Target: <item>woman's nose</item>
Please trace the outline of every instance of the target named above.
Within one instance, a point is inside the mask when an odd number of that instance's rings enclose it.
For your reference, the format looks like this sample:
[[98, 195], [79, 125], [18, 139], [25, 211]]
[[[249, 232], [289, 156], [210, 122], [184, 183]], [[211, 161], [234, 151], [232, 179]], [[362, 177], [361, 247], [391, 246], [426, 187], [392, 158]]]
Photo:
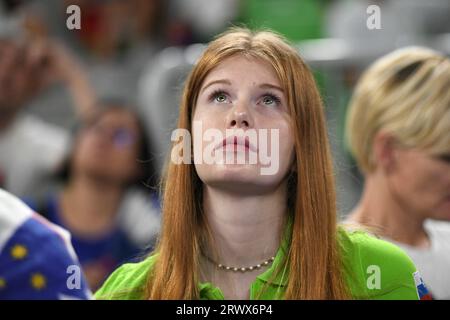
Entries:
[[247, 106], [242, 103], [238, 103], [231, 109], [227, 120], [228, 124], [227, 127], [230, 128], [238, 128], [247, 129], [253, 127], [253, 120], [249, 110]]

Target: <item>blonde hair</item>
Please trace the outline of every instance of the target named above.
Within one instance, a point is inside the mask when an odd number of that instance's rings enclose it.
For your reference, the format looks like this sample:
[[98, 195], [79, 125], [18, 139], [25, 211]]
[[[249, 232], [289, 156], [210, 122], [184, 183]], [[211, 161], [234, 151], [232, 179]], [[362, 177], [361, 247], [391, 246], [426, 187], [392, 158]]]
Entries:
[[[295, 50], [282, 37], [271, 32], [254, 32], [241, 28], [233, 28], [210, 43], [190, 74], [185, 85], [180, 108], [178, 127], [191, 131], [191, 123], [199, 91], [206, 76], [226, 58], [236, 55], [240, 55], [268, 62], [276, 72], [287, 98], [295, 143], [295, 169], [288, 179], [288, 193], [286, 197], [289, 210], [286, 214], [292, 222], [292, 226], [290, 248], [283, 263], [287, 267], [289, 278], [284, 299], [348, 299], [348, 290], [343, 276], [341, 258], [337, 237], [334, 176], [326, 130], [322, 102], [311, 72]], [[208, 239], [207, 234], [208, 226], [202, 210], [202, 184], [195, 170], [194, 165], [184, 164], [177, 165], [169, 161], [164, 181], [163, 206], [162, 210], [163, 218], [161, 235], [155, 251], [158, 255], [154, 268], [150, 270], [146, 290], [146, 297], [152, 299], [199, 299], [198, 286], [201, 250]]]
[[373, 159], [372, 151], [374, 137], [381, 130], [393, 136], [399, 144], [405, 147], [418, 148], [434, 155], [449, 153], [450, 147], [450, 59], [432, 50], [420, 47], [407, 47], [393, 52], [379, 59], [363, 74], [356, 88], [350, 103], [347, 118], [347, 139], [350, 149], [360, 168], [365, 173], [372, 172], [376, 166]]

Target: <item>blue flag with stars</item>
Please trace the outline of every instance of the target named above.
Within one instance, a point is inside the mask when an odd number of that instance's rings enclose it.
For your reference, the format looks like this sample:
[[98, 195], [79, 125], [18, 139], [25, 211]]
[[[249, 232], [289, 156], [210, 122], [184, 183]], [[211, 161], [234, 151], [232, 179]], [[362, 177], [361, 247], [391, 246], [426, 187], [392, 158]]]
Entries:
[[89, 299], [91, 294], [80, 268], [75, 254], [71, 245], [68, 232], [57, 226], [52, 224], [37, 214], [12, 195], [0, 189], [0, 299]]

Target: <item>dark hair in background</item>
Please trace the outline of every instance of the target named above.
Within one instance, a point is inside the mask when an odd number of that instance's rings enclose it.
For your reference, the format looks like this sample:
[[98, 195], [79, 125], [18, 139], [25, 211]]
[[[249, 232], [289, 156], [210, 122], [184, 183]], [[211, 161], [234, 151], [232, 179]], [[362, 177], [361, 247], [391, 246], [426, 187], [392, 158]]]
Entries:
[[30, 0], [1, 0], [0, 3], [1, 6], [2, 4], [5, 10], [5, 11], [9, 13], [16, 10], [16, 9], [22, 5], [26, 4], [30, 2]]
[[73, 156], [76, 138], [80, 131], [85, 126], [96, 122], [106, 113], [115, 110], [122, 110], [131, 114], [135, 119], [137, 123], [139, 131], [139, 137], [140, 145], [138, 157], [136, 161], [141, 168], [142, 174], [136, 179], [130, 183], [130, 186], [138, 187], [147, 191], [151, 189], [156, 192], [159, 182], [159, 174], [157, 170], [156, 162], [153, 145], [149, 132], [139, 113], [134, 106], [134, 105], [123, 99], [114, 97], [108, 97], [99, 100], [96, 104], [90, 117], [87, 123], [80, 123], [73, 128], [72, 133], [72, 139], [69, 154], [62, 164], [56, 175], [57, 179], [65, 183], [70, 179], [71, 171], [71, 160]]

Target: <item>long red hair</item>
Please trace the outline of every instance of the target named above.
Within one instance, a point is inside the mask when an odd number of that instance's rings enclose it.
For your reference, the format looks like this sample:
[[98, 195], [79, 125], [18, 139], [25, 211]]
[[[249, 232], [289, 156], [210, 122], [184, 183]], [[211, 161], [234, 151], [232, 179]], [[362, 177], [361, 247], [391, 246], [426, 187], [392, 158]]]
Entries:
[[[349, 297], [348, 288], [343, 276], [343, 267], [337, 234], [334, 176], [325, 123], [322, 101], [311, 72], [294, 48], [289, 45], [281, 36], [267, 31], [255, 32], [241, 28], [233, 28], [220, 36], [210, 43], [190, 74], [185, 85], [180, 108], [178, 127], [191, 131], [192, 118], [199, 91], [205, 78], [210, 71], [227, 58], [238, 54], [267, 61], [274, 69], [286, 94], [295, 142], [295, 168], [289, 177], [287, 200], [292, 228], [290, 247], [285, 261], [289, 275], [284, 299], [344, 299]], [[207, 239], [207, 225], [202, 208], [202, 184], [196, 172], [193, 164], [175, 164], [168, 161], [163, 182], [163, 218], [161, 234], [155, 252], [157, 256], [155, 265], [149, 272], [145, 296], [150, 299], [199, 299], [199, 262], [201, 249]]]

